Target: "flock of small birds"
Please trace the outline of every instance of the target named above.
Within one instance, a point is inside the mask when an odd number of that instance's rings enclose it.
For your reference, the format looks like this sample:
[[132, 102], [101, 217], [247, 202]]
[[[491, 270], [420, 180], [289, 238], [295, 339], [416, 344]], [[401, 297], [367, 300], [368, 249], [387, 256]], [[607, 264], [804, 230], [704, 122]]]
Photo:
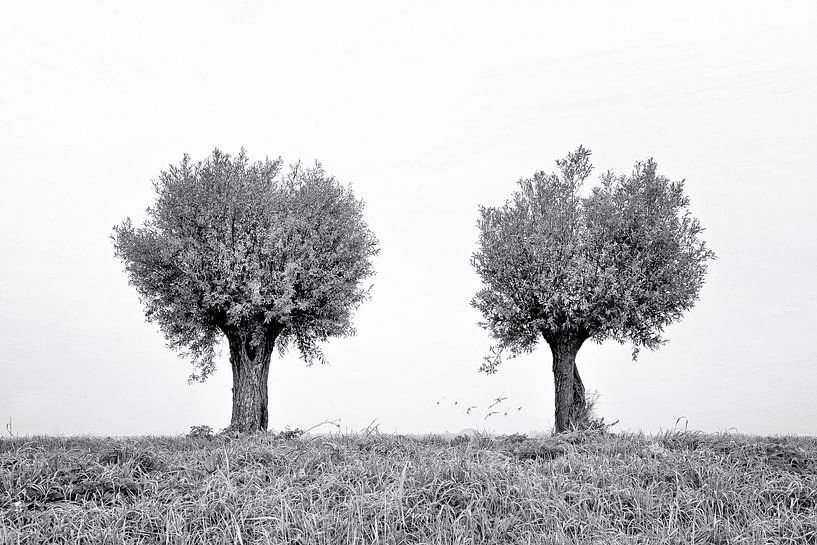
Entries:
[[[509, 398], [506, 396], [500, 396], [495, 398], [487, 405], [485, 414], [483, 419], [486, 420], [491, 416], [501, 414], [505, 417], [510, 413], [514, 412], [512, 408], [502, 409], [504, 408], [498, 407]], [[470, 416], [474, 410], [479, 408], [479, 405], [471, 405], [466, 408], [465, 413]], [[441, 406], [446, 397], [444, 395], [440, 400], [436, 402], [436, 406]], [[459, 407], [460, 405], [459, 400], [454, 400], [452, 407]], [[516, 412], [520, 412], [523, 408], [520, 406], [516, 408]]]

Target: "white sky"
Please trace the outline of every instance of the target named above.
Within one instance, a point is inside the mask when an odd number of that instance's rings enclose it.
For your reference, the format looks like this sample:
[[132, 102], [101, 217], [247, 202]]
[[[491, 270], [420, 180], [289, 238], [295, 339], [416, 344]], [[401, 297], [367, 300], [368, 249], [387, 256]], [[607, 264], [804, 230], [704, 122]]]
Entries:
[[[817, 286], [817, 182], [817, 5], [813, 2], [533, 2], [532, 3], [227, 3], [2, 2], [0, 23], [0, 419], [24, 434], [169, 434], [207, 423], [217, 430], [229, 424], [231, 379], [226, 361], [207, 384], [188, 386], [189, 365], [168, 349], [155, 325], [146, 324], [137, 297], [112, 253], [111, 227], [129, 215], [141, 219], [152, 198], [151, 178], [185, 152], [200, 160], [216, 146], [234, 154], [243, 145], [253, 158], [316, 159], [367, 202], [366, 218], [382, 243], [372, 300], [357, 313], [358, 337], [333, 341], [324, 347], [332, 365], [305, 368], [295, 352], [274, 359], [270, 377], [270, 427], [304, 427], [339, 418], [344, 429], [360, 429], [376, 418], [382, 431], [416, 433], [474, 428], [503, 432], [549, 429], [553, 423], [553, 387], [549, 351], [543, 342], [532, 355], [508, 362], [492, 377], [476, 371], [491, 341], [468, 302], [480, 285], [468, 262], [476, 246], [477, 205], [502, 203], [518, 179], [545, 168], [581, 143], [592, 149], [597, 170], [628, 171], [634, 161], [653, 156], [666, 176], [687, 179], [687, 192], [717, 256], [697, 307], [668, 331], [669, 345], [632, 363], [628, 346], [588, 344], [578, 356], [587, 388], [600, 391], [600, 413], [623, 429], [657, 431], [686, 416], [692, 429], [817, 435]], [[501, 394], [512, 412], [484, 419], [486, 402]]]

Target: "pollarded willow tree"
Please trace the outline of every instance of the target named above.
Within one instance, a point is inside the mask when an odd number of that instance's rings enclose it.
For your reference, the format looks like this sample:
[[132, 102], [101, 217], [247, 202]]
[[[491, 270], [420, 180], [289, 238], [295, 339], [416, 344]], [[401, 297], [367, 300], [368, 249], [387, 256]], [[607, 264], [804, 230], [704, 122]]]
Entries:
[[479, 248], [471, 260], [484, 285], [471, 302], [483, 315], [483, 325], [497, 341], [480, 370], [493, 373], [506, 353], [512, 356], [531, 351], [541, 337], [551, 348], [555, 386], [555, 428], [560, 432], [581, 424], [586, 412], [585, 390], [576, 363], [576, 355], [585, 341], [612, 339], [621, 343], [632, 342], [634, 360], [642, 346], [653, 350], [664, 342], [662, 335], [666, 326], [677, 320], [696, 303], [707, 269], [707, 262], [715, 257], [701, 238], [702, 226], [688, 211], [689, 201], [683, 190], [683, 181], [671, 181], [658, 173], [653, 159], [637, 163], [630, 175], [602, 174], [601, 184], [584, 197], [579, 192], [591, 172], [590, 151], [581, 147], [557, 162], [559, 173], [536, 172], [532, 178], [520, 180], [511, 200], [500, 207], [481, 207]]
[[180, 164], [161, 172], [154, 184], [156, 199], [143, 225], [134, 228], [130, 217], [114, 229], [113, 239], [116, 255], [123, 261], [131, 284], [137, 289], [149, 320], [157, 323], [171, 346], [191, 358], [195, 368], [190, 380], [205, 380], [215, 369], [216, 348], [223, 337], [228, 341], [233, 380], [231, 429], [242, 431], [265, 430], [268, 424], [268, 375], [273, 348], [282, 352], [294, 345], [308, 363], [324, 360], [318, 344], [331, 337], [353, 334], [351, 319], [354, 309], [367, 298], [369, 289], [361, 283], [373, 274], [372, 257], [378, 252], [377, 241], [363, 219], [363, 203], [318, 165], [310, 169], [295, 165], [285, 173], [280, 159], [250, 162], [244, 149], [235, 158], [216, 149], [208, 159], [194, 164], [186, 154]]

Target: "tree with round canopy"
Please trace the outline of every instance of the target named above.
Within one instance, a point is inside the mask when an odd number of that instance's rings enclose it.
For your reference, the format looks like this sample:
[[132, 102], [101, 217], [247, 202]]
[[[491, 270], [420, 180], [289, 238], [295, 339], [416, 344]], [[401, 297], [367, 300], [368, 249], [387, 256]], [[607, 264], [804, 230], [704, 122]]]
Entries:
[[607, 339], [632, 343], [634, 360], [642, 346], [653, 350], [665, 342], [663, 334], [666, 327], [679, 319], [697, 302], [709, 261], [715, 257], [701, 237], [701, 223], [691, 215], [683, 181], [673, 181], [659, 174], [654, 159], [636, 163], [630, 175], [603, 174], [597, 187], [584, 196], [580, 192], [592, 169], [589, 150], [581, 147], [557, 162], [558, 173], [535, 172], [533, 178], [520, 180], [512, 198], [500, 207], [480, 207], [478, 251], [472, 255], [472, 264], [484, 284], [471, 303], [483, 316], [482, 324], [496, 341], [480, 370], [493, 374], [506, 353], [512, 357], [532, 350], [542, 337], [551, 349], [555, 388], [555, 428], [558, 433], [587, 423], [585, 388], [576, 365], [576, 355], [586, 340], [601, 342]]
[[310, 169], [295, 165], [284, 172], [281, 159], [251, 162], [243, 148], [237, 157], [215, 150], [209, 158], [194, 164], [186, 154], [179, 164], [162, 171], [154, 183], [156, 199], [141, 227], [134, 226], [130, 217], [114, 228], [113, 239], [116, 256], [123, 261], [130, 283], [135, 287], [144, 306], [146, 318], [158, 324], [170, 347], [181, 351], [195, 364], [191, 379], [203, 381], [214, 371], [217, 348], [222, 338], [227, 340], [233, 380], [231, 429], [244, 432], [263, 430], [268, 427], [268, 375], [273, 348], [282, 352], [294, 345], [308, 363], [324, 360], [319, 344], [329, 338], [354, 334], [351, 319], [354, 310], [368, 297], [369, 288], [362, 283], [374, 273], [371, 258], [378, 253], [378, 242], [363, 220], [363, 203], [318, 164]]

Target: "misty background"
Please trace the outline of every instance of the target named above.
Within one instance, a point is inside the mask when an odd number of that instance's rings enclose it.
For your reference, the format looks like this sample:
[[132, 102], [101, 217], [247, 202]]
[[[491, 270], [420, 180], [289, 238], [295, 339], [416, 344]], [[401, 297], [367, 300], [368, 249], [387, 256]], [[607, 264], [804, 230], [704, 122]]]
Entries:
[[[342, 429], [357, 430], [376, 420], [382, 432], [454, 432], [467, 427], [502, 433], [547, 429], [553, 425], [553, 384], [549, 350], [543, 341], [533, 353], [505, 363], [493, 377], [476, 372], [491, 342], [469, 301], [481, 285], [468, 262], [477, 242], [477, 205], [501, 205], [522, 177], [555, 169], [554, 161], [580, 144], [592, 149], [597, 175], [608, 168], [627, 173], [637, 160], [655, 157], [662, 175], [685, 180], [692, 211], [707, 229], [703, 236], [717, 254], [696, 307], [666, 332], [669, 344], [632, 362], [628, 345], [586, 343], [577, 359], [586, 386], [601, 393], [598, 410], [619, 429], [658, 431], [685, 415], [692, 429], [768, 434], [817, 434], [817, 318], [817, 214], [817, 3], [691, 2], [670, 5], [647, 2], [341, 3], [249, 2], [3, 3], [0, 32], [0, 420], [21, 434], [175, 434], [205, 423], [218, 430], [229, 424], [231, 376], [225, 347], [218, 372], [205, 384], [187, 385], [191, 366], [167, 348], [157, 326], [148, 323], [108, 239], [113, 225], [130, 216], [140, 222], [154, 197], [150, 180], [185, 153], [199, 161], [217, 147], [234, 154], [244, 145], [252, 159], [282, 156], [286, 162], [318, 160], [368, 204], [364, 215], [381, 244], [371, 298], [356, 313], [357, 337], [333, 340], [323, 347], [331, 365], [306, 367], [295, 352], [273, 357], [270, 375], [270, 428], [306, 427], [337, 419]], [[507, 396], [502, 413], [485, 419], [486, 406], [496, 396]]]

